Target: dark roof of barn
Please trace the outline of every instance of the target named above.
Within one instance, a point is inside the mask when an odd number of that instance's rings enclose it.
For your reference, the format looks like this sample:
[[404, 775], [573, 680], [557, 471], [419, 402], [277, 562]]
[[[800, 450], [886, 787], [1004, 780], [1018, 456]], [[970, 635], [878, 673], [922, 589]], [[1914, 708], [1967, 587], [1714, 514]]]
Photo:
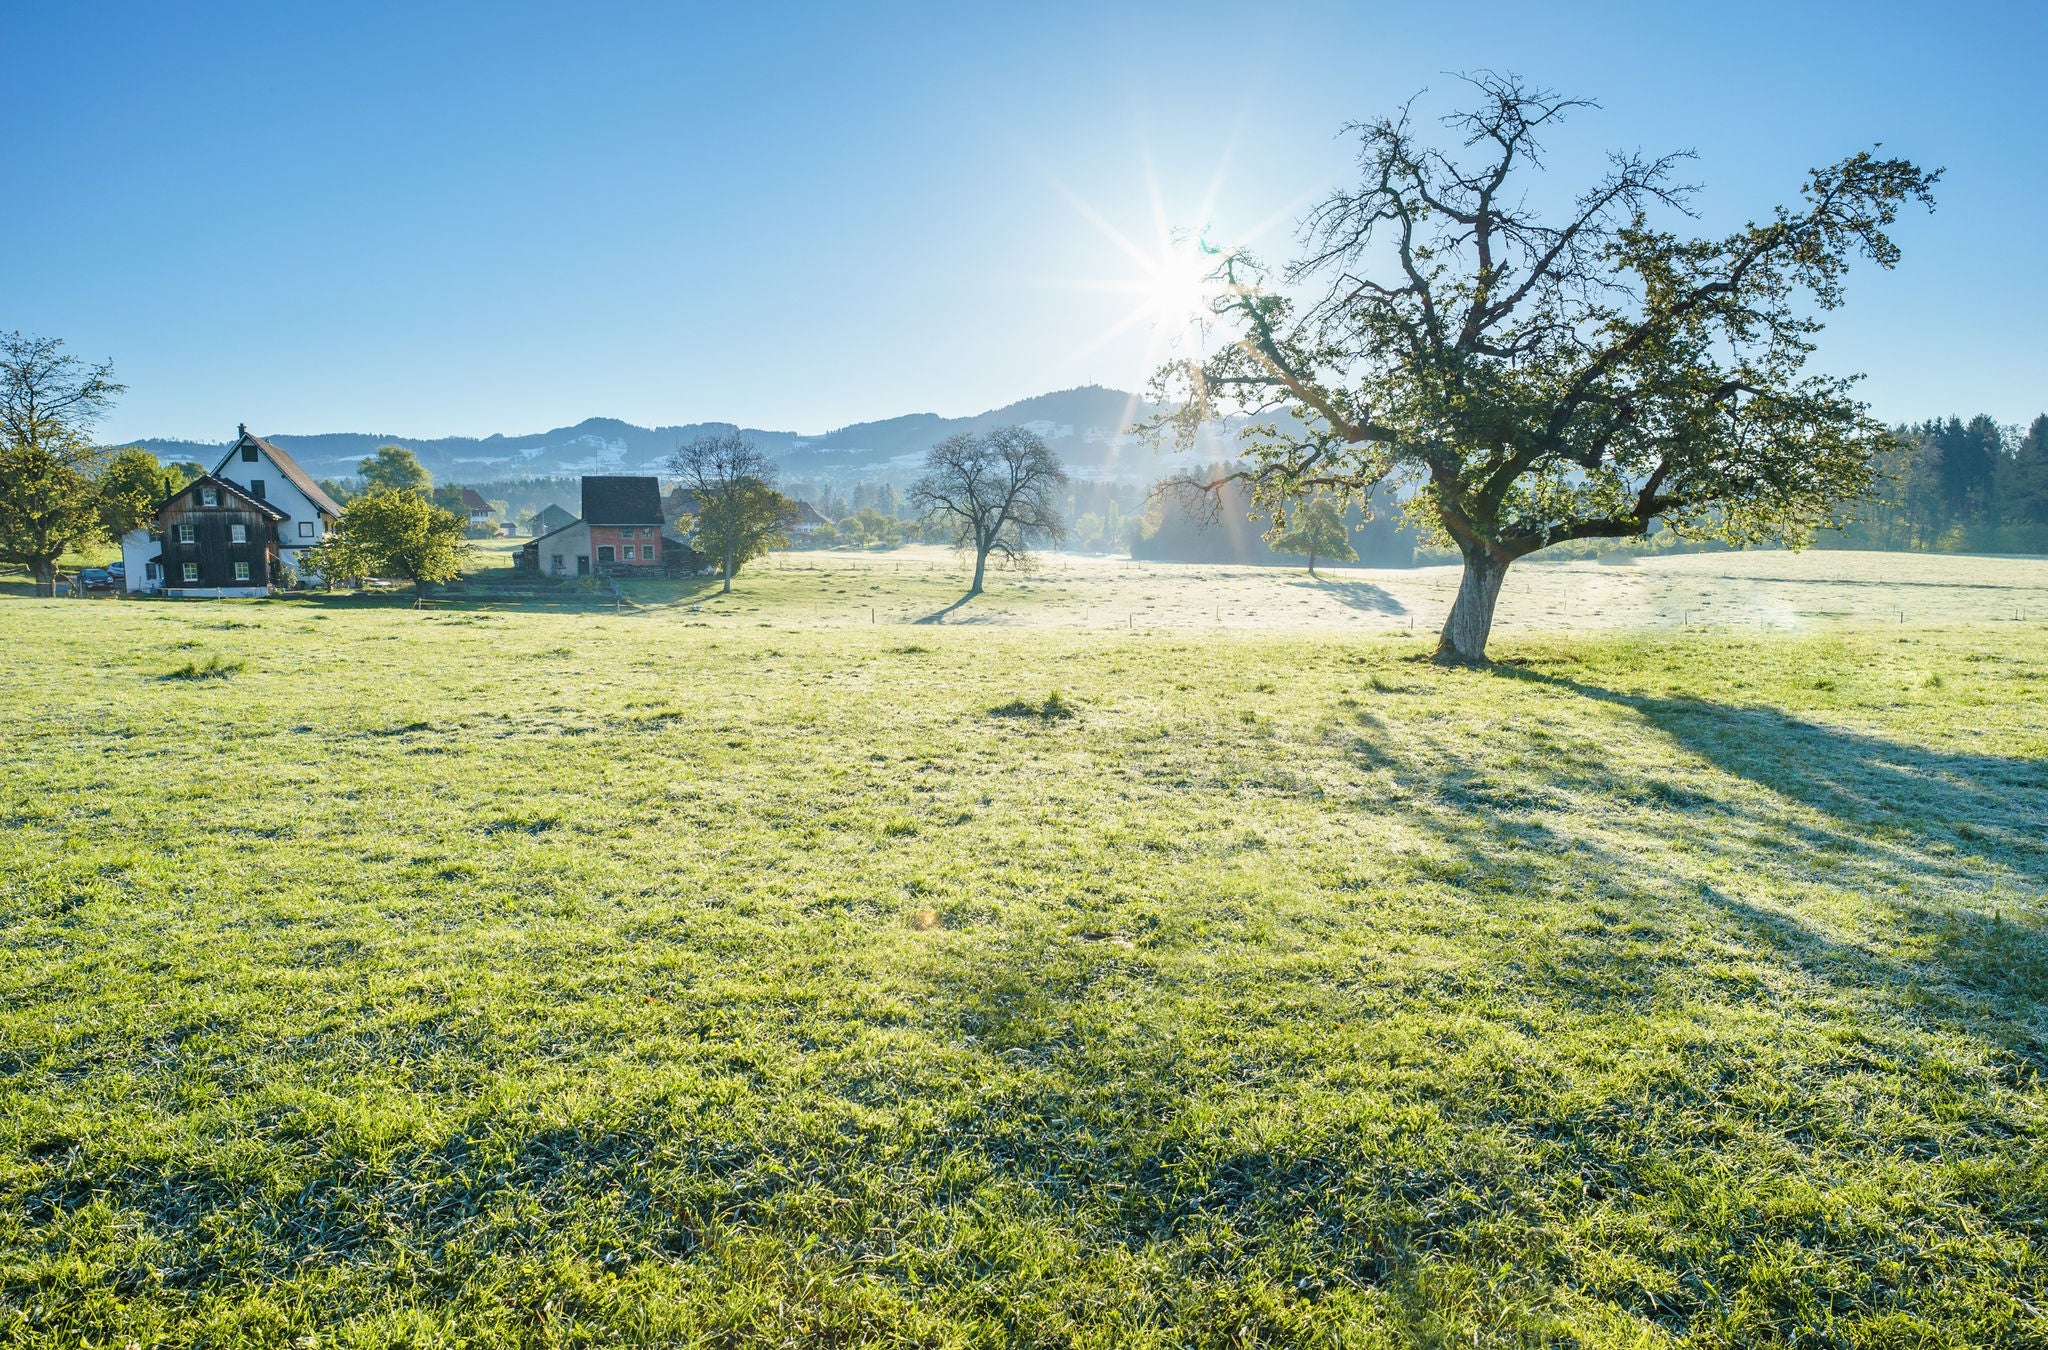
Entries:
[[218, 477], [245, 443], [253, 444], [269, 456], [278, 468], [320, 513], [336, 518], [341, 515], [341, 508], [291, 456], [276, 445], [251, 435], [244, 430], [213, 471]]
[[487, 500], [473, 488], [465, 487], [460, 490], [462, 501], [466, 510], [473, 512], [481, 511], [487, 512], [491, 509]]
[[584, 476], [582, 480], [582, 520], [592, 525], [664, 525], [658, 479], [652, 476]]

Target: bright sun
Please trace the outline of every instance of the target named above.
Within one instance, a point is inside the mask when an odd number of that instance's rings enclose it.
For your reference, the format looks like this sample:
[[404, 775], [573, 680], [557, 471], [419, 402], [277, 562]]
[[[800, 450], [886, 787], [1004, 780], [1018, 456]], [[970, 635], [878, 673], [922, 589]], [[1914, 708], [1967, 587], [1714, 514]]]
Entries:
[[1213, 284], [1209, 276], [1215, 261], [1192, 242], [1177, 242], [1167, 246], [1159, 256], [1146, 262], [1145, 305], [1154, 324], [1169, 331], [1178, 332], [1211, 315], [1210, 302]]

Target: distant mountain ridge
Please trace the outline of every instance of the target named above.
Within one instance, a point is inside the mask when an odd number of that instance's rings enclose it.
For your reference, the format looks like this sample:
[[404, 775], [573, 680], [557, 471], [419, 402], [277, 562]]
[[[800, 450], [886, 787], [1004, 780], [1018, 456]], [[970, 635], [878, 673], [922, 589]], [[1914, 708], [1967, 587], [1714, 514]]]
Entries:
[[[1130, 424], [1156, 410], [1133, 395], [1097, 385], [1038, 395], [973, 417], [948, 418], [926, 412], [852, 425], [820, 435], [740, 427], [790, 475], [798, 478], [887, 476], [910, 472], [928, 448], [953, 433], [1013, 424], [1025, 424], [1042, 436], [1078, 476], [1090, 478], [1147, 478], [1159, 475], [1167, 459], [1130, 434]], [[411, 449], [437, 481], [457, 483], [594, 473], [659, 473], [679, 444], [703, 435], [734, 430], [736, 424], [709, 422], [647, 428], [612, 418], [594, 417], [569, 427], [515, 436], [421, 438], [387, 434], [347, 433], [293, 434], [251, 429], [288, 452], [316, 477], [346, 477], [380, 445], [397, 444]], [[144, 437], [137, 442], [166, 461], [203, 461], [210, 467], [230, 444]], [[1206, 455], [1228, 449], [1222, 437]]]

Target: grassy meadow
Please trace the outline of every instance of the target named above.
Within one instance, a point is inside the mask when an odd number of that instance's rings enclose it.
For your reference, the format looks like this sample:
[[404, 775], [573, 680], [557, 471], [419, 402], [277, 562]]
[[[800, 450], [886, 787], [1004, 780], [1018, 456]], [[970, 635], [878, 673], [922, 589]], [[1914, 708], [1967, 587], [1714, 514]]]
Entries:
[[[1957, 599], [1883, 622], [1876, 586], [1913, 586], [1915, 558], [1848, 579], [1799, 574], [1839, 618], [1805, 618], [1751, 558], [1522, 569], [1504, 604], [1606, 588], [1637, 618], [1561, 633], [1512, 618], [1485, 673], [1427, 665], [1428, 578], [1349, 577], [1388, 596], [1365, 607], [1313, 591], [1329, 623], [1282, 621], [1305, 578], [1275, 571], [1190, 590], [1183, 571], [1055, 562], [933, 625], [903, 624], [958, 597], [951, 560], [794, 557], [743, 577], [731, 598], [689, 582], [631, 589], [621, 613], [544, 613], [476, 600], [424, 611], [344, 597], [245, 603], [0, 601], [0, 1344], [32, 1346], [1758, 1346], [2048, 1345], [2048, 602], [2024, 612], [2048, 565], [1939, 559]], [[1713, 565], [1795, 620], [1707, 625], [1632, 594]]]

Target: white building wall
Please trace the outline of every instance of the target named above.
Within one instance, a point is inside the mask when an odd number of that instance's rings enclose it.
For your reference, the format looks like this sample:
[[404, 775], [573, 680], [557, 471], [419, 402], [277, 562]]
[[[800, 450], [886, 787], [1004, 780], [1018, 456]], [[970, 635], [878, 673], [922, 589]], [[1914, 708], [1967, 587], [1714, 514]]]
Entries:
[[302, 493], [267, 453], [259, 448], [255, 462], [244, 461], [238, 449], [231, 454], [217, 475], [248, 491], [253, 479], [264, 483], [264, 500], [287, 514], [289, 519], [278, 525], [280, 555], [309, 583], [318, 578], [301, 565], [300, 554], [323, 541], [328, 532], [328, 523], [314, 504]]
[[[578, 575], [577, 560], [579, 556], [589, 559], [589, 573], [595, 574], [596, 563], [589, 528], [585, 523], [578, 522], [538, 541], [538, 569], [542, 576], [556, 575], [573, 578]], [[562, 556], [562, 568], [558, 573], [551, 564], [554, 555]]]
[[125, 576], [125, 590], [130, 593], [154, 593], [162, 588], [161, 576], [153, 579], [148, 576], [149, 560], [159, 554], [161, 547], [159, 542], [152, 539], [148, 530], [143, 528], [130, 532], [121, 539], [121, 547]]

